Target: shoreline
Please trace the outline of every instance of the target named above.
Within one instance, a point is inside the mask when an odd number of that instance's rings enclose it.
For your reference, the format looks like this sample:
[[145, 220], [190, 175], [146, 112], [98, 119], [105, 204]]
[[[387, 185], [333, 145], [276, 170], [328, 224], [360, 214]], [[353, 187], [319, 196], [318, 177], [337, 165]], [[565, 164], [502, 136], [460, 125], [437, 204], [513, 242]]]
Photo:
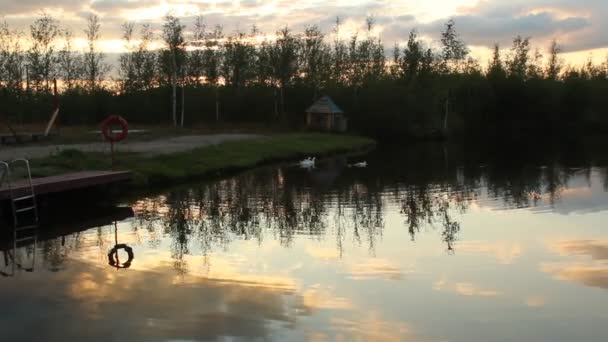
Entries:
[[[140, 190], [147, 188], [163, 187], [230, 174], [261, 166], [280, 162], [293, 161], [310, 156], [323, 157], [337, 154], [361, 151], [374, 147], [376, 143], [373, 139], [357, 136], [324, 134], [318, 133], [288, 133], [255, 138], [246, 140], [225, 142], [220, 144], [195, 148], [191, 150], [153, 156], [146, 155], [142, 153], [124, 152], [116, 152], [114, 169], [118, 171], [133, 171], [133, 180], [128, 184], [127, 189]], [[65, 150], [48, 157], [31, 159], [32, 177], [41, 177], [73, 172], [92, 170], [108, 170], [112, 168], [110, 154], [98, 152], [85, 152], [77, 150]]]

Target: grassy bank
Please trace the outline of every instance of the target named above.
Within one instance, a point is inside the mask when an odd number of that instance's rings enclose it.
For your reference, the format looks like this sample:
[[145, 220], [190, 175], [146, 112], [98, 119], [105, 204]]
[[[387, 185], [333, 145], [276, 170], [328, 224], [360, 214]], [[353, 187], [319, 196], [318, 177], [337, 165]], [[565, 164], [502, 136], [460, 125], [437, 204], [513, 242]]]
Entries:
[[[282, 134], [257, 139], [229, 142], [218, 145], [199, 148], [190, 151], [149, 157], [135, 153], [124, 153], [118, 152], [115, 156], [115, 170], [131, 170], [134, 174], [133, 186], [142, 187], [177, 183], [213, 175], [249, 168], [266, 163], [299, 158], [312, 155], [320, 156], [361, 149], [372, 146], [374, 142], [368, 138], [322, 134]], [[39, 177], [86, 170], [107, 170], [111, 168], [110, 155], [101, 153], [89, 153], [73, 150], [66, 150], [49, 157], [32, 161], [33, 177]]]

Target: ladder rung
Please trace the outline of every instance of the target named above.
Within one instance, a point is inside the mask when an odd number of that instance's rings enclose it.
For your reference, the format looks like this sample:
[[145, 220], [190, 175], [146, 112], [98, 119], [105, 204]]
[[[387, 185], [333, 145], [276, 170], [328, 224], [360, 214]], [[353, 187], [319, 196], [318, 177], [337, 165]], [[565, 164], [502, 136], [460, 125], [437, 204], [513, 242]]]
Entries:
[[30, 206], [32, 207], [27, 207], [15, 210], [16, 213], [19, 213], [28, 211], [36, 209], [36, 206]]
[[31, 199], [35, 197], [34, 195], [27, 195], [29, 196], [25, 196], [16, 198], [13, 199], [13, 202], [15, 202]]
[[15, 229], [16, 231], [20, 231], [34, 229], [38, 228], [38, 225], [27, 225], [29, 226], [17, 227]]

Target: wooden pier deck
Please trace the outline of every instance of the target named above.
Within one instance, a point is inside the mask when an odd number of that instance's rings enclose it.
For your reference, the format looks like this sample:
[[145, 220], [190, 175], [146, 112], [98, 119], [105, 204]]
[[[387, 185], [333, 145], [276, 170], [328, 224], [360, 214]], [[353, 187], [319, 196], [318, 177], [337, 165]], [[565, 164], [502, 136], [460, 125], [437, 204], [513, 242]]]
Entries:
[[[58, 193], [99, 186], [103, 186], [125, 181], [131, 180], [132, 175], [130, 171], [85, 171], [79, 172], [47, 177], [37, 178], [32, 179], [34, 190], [37, 196], [54, 193]], [[29, 193], [29, 182], [25, 180], [13, 183], [12, 188], [16, 197], [21, 193]], [[6, 200], [10, 199], [10, 192], [7, 186], [3, 185], [0, 189], [0, 201]]]

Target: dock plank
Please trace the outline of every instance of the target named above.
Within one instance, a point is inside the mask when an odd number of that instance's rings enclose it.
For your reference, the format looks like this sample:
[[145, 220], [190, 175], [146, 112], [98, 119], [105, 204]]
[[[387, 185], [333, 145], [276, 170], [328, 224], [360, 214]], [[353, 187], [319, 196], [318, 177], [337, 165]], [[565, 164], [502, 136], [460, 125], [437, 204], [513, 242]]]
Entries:
[[[47, 177], [33, 178], [32, 181], [36, 195], [40, 195], [63, 192], [80, 189], [111, 184], [131, 180], [132, 174], [130, 171], [85, 171]], [[29, 192], [29, 182], [26, 180], [13, 183], [13, 192], [16, 197]], [[7, 186], [5, 185], [0, 188], [0, 201], [10, 199], [10, 192]]]

